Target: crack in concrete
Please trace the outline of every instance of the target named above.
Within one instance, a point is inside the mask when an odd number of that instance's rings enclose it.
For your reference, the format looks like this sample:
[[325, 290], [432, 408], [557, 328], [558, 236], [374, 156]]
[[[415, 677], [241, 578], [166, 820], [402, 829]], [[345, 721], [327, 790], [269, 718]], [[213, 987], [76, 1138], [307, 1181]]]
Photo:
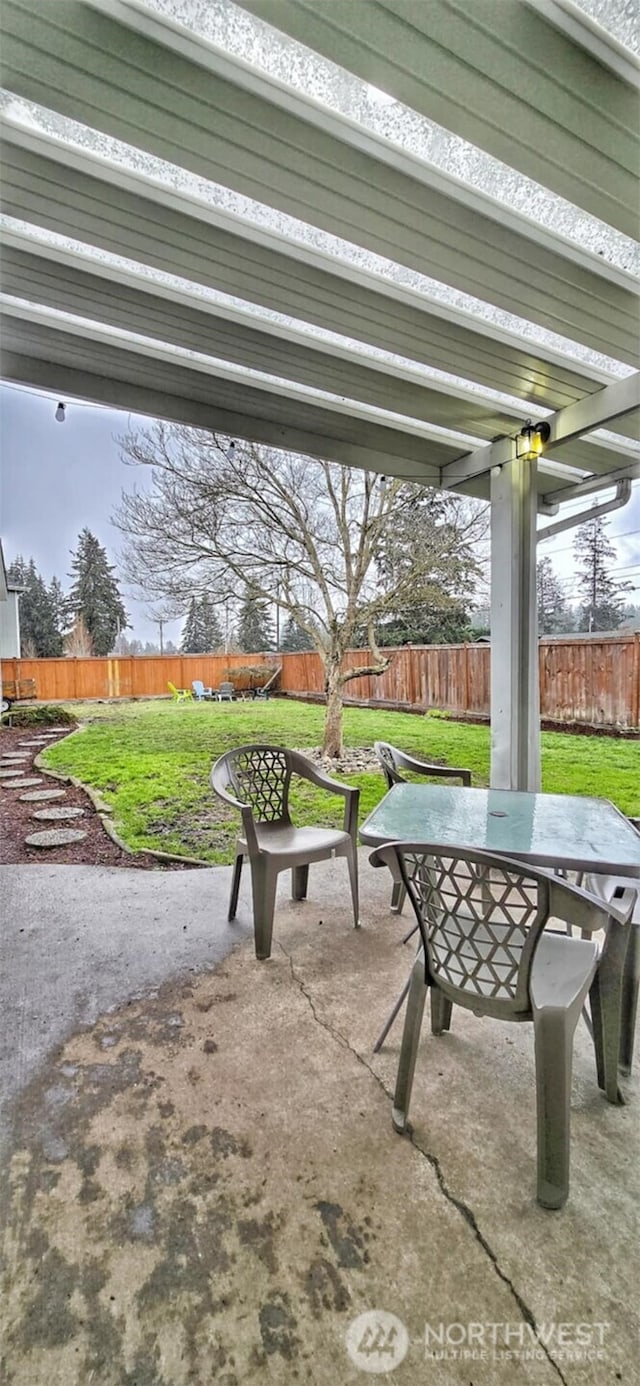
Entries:
[[[438, 1157], [419, 1144], [414, 1135], [413, 1128], [408, 1124], [405, 1134], [421, 1156], [425, 1158], [435, 1173], [438, 1185], [444, 1197], [464, 1220], [496, 1272], [511, 1294], [525, 1323], [529, 1326], [548, 1361], [564, 1386], [568, 1386], [567, 1379], [540, 1335], [534, 1313], [528, 1306], [509, 1277], [500, 1265], [497, 1255], [481, 1231], [471, 1208], [451, 1191], [446, 1182]], [[393, 1096], [380, 1076], [360, 1053], [354, 1048], [346, 1037], [319, 1014], [314, 1000], [303, 979], [296, 973], [292, 956], [280, 941], [279, 946], [289, 963], [290, 974], [309, 1006], [315, 1021], [337, 1042], [354, 1056], [357, 1061], [375, 1080], [387, 1098], [393, 1101]]]

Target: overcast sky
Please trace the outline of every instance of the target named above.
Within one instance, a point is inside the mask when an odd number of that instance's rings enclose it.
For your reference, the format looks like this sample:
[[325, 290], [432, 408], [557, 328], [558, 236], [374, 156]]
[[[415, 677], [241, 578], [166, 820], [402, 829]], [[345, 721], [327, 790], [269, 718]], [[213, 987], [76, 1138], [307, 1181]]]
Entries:
[[[121, 460], [117, 438], [130, 426], [145, 426], [149, 420], [110, 409], [67, 401], [66, 420], [61, 424], [55, 421], [56, 398], [0, 385], [1, 502], [0, 529], [7, 564], [19, 554], [33, 559], [46, 581], [57, 575], [66, 590], [69, 585], [70, 557], [81, 529], [87, 526], [105, 547], [110, 561], [117, 566], [122, 537], [109, 521], [123, 490], [141, 483], [140, 470], [126, 466]], [[635, 482], [631, 503], [610, 517], [608, 533], [617, 542], [616, 576], [632, 580], [635, 591], [629, 593], [629, 601], [640, 605], [640, 482]], [[569, 596], [576, 595], [575, 570], [572, 548], [574, 532], [570, 531], [540, 546], [540, 555], [549, 554]], [[145, 614], [145, 605], [132, 600], [122, 585], [133, 628], [127, 636], [157, 641], [158, 630]], [[181, 629], [180, 620], [165, 627], [165, 637], [178, 641]]]
[[[66, 420], [59, 424], [55, 419], [56, 399], [2, 385], [0, 389], [1, 494], [0, 531], [7, 565], [19, 554], [33, 559], [46, 581], [57, 575], [66, 591], [69, 586], [70, 556], [85, 525], [97, 536], [117, 570], [122, 536], [109, 521], [123, 489], [132, 489], [135, 470], [121, 462], [117, 437], [133, 427], [143, 426], [150, 421], [128, 413], [66, 400]], [[133, 628], [126, 636], [158, 642], [158, 627], [146, 618], [144, 604], [133, 601], [121, 584]], [[178, 621], [165, 625], [165, 638], [178, 641], [182, 623]]]

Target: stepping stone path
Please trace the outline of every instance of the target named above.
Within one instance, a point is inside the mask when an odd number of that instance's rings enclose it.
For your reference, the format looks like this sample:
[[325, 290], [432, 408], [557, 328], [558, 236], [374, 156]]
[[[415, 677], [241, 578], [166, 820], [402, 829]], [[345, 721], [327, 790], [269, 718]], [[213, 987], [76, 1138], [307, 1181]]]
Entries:
[[41, 784], [42, 782], [42, 777], [36, 776], [32, 777], [29, 777], [17, 779], [6, 780], [2, 783], [4, 788], [25, 788]]
[[[61, 728], [46, 732], [17, 744], [24, 750], [6, 754], [0, 758], [0, 784], [5, 788], [29, 789], [29, 792], [19, 795], [20, 800], [32, 803], [48, 803], [55, 799], [65, 799], [65, 788], [31, 789], [43, 783], [42, 776], [25, 776], [24, 768], [33, 756], [41, 751], [65, 729]], [[87, 838], [87, 831], [61, 826], [30, 833], [25, 839], [25, 846], [49, 849], [81, 842]], [[84, 816], [85, 808], [62, 805], [35, 810], [31, 815], [33, 819], [63, 823]]]
[[29, 846], [44, 848], [50, 848], [75, 843], [86, 839], [88, 833], [76, 829], [63, 828], [40, 831], [26, 837], [25, 844]]
[[19, 796], [20, 801], [35, 802], [39, 802], [50, 801], [54, 799], [63, 798], [65, 795], [65, 789], [45, 789], [43, 790], [34, 790]]

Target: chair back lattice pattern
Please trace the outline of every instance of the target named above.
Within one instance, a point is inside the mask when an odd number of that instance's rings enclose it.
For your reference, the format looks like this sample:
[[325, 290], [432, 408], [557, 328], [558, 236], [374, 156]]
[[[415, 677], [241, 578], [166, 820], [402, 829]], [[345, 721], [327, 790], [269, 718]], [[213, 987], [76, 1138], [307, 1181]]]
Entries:
[[375, 751], [378, 759], [382, 767], [389, 787], [396, 783], [402, 783], [403, 779], [398, 770], [396, 764], [396, 759], [394, 753], [394, 749], [390, 744], [379, 741], [375, 742]]
[[446, 856], [418, 850], [396, 849], [400, 867], [419, 925], [425, 951], [427, 976], [466, 1007], [483, 1009], [483, 1001], [495, 1016], [529, 1009], [529, 974], [536, 943], [549, 916], [549, 890], [547, 880], [497, 864], [490, 856], [468, 852]]
[[250, 807], [255, 818], [260, 822], [285, 822], [289, 820], [288, 805], [288, 795], [291, 773], [289, 758], [285, 750], [277, 747], [259, 746], [243, 748], [229, 756], [227, 764], [230, 780], [239, 799]]

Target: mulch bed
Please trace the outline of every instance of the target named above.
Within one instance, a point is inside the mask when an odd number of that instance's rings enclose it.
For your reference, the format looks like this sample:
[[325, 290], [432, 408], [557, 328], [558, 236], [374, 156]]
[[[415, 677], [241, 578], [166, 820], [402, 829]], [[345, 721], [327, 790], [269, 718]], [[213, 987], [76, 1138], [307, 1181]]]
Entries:
[[[33, 760], [43, 748], [22, 746], [18, 743], [37, 737], [41, 731], [50, 728], [11, 728], [3, 726], [0, 730], [0, 755], [8, 755], [20, 752], [29, 758], [16, 771], [16, 778], [39, 776], [43, 782], [32, 789], [60, 788], [65, 790], [65, 797], [48, 801], [23, 802], [20, 797], [26, 790], [5, 788], [0, 778], [0, 864], [14, 864], [39, 863], [111, 866], [163, 871], [197, 869], [185, 863], [158, 860], [149, 852], [129, 854], [118, 847], [105, 830], [100, 816], [86, 792], [66, 782], [52, 777], [33, 765]], [[29, 834], [41, 830], [66, 826], [84, 831], [88, 836], [81, 842], [47, 849], [25, 846], [25, 839]], [[59, 806], [84, 808], [84, 814], [66, 822], [55, 823], [32, 818], [35, 810]], [[68, 733], [66, 728], [61, 730], [58, 737], [49, 739], [51, 745]]]

